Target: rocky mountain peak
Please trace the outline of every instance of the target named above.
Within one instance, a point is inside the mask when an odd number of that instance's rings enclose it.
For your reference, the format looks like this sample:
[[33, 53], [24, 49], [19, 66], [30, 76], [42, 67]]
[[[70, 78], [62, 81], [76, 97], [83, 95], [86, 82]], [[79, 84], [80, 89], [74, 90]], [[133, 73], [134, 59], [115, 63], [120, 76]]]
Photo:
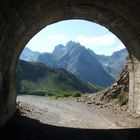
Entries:
[[82, 47], [80, 43], [78, 42], [73, 41], [69, 41], [66, 45], [66, 47]]
[[80, 55], [81, 53], [86, 51], [86, 48], [79, 43], [73, 41], [69, 41], [65, 46], [63, 45], [57, 45], [54, 50], [52, 54], [56, 56], [58, 57], [56, 58], [60, 58], [59, 59], [67, 55], [67, 56]]

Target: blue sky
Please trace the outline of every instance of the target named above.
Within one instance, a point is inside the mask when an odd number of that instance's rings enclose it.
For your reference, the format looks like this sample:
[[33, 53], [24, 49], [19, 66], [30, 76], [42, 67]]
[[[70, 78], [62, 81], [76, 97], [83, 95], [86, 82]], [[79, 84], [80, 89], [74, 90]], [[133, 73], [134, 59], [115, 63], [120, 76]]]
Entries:
[[63, 21], [49, 25], [36, 34], [28, 43], [26, 46], [27, 47], [34, 51], [45, 52], [52, 52], [55, 46], [59, 44], [67, 45], [66, 44], [67, 42], [71, 40], [79, 43], [87, 48], [88, 48], [92, 49], [95, 53], [100, 54], [110, 55], [115, 51], [121, 50], [124, 46], [119, 39], [106, 28], [100, 25], [96, 24], [95, 23], [83, 20], [65, 20], [67, 21]]

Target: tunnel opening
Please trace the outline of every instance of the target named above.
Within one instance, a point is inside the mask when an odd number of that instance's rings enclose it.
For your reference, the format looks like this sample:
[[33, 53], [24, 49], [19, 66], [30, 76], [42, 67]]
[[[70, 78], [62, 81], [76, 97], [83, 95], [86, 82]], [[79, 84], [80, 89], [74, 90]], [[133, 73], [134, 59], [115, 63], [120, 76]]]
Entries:
[[[128, 77], [125, 76], [128, 75], [128, 71], [123, 73], [123, 78], [116, 83], [120, 83], [112, 86], [110, 85], [117, 81], [122, 69], [123, 69], [126, 64], [126, 56], [128, 56], [128, 52], [122, 43], [111, 33], [106, 29], [101, 26], [92, 23], [87, 21], [81, 20], [67, 20], [69, 21], [58, 22], [60, 30], [55, 32], [55, 30], [58, 30], [58, 25], [54, 26], [50, 31], [45, 28], [42, 31], [43, 36], [35, 35], [27, 45], [20, 56], [20, 59], [17, 68], [17, 91], [19, 95], [30, 95], [52, 97], [56, 99], [67, 97], [79, 97], [75, 99], [79, 102], [83, 101], [91, 105], [95, 100], [95, 104], [99, 104], [99, 107], [110, 106], [104, 103], [106, 102], [110, 103], [114, 98], [116, 102], [113, 106], [121, 105], [119, 106], [126, 105], [128, 101]], [[96, 79], [96, 75], [101, 75], [101, 79], [107, 81], [111, 77], [116, 80], [111, 81], [108, 85], [104, 84], [105, 87], [101, 87], [103, 84], [99, 82], [90, 81], [90, 79]], [[48, 47], [50, 41], [57, 42], [53, 47], [54, 49], [51, 53], [44, 49]], [[76, 123], [75, 125], [70, 124], [69, 119], [71, 120], [72, 115], [63, 114], [68, 117], [60, 121], [65, 122], [69, 122], [70, 126], [76, 127]], [[75, 35], [71, 35], [65, 42], [63, 41], [66, 37], [65, 32], [68, 36], [71, 31], [77, 32], [76, 29], [77, 27], [80, 32]], [[29, 100], [25, 97], [21, 97], [21, 102], [24, 102], [34, 100], [34, 97], [29, 96]], [[78, 75], [83, 75], [85, 73], [90, 75], [86, 77], [91, 77], [88, 82], [87, 79], [81, 79], [84, 77], [78, 77]], [[49, 105], [49, 103], [53, 105], [53, 104], [45, 98], [44, 99], [41, 97], [40, 101], [46, 102], [47, 109]], [[92, 129], [92, 123], [87, 121], [82, 125], [88, 128], [87, 122]], [[91, 93], [101, 91], [98, 95], [99, 96], [96, 100], [95, 95], [92, 95]], [[45, 40], [43, 43], [41, 41], [37, 41], [40, 36]], [[110, 56], [105, 54], [99, 54], [103, 52], [107, 53], [107, 52], [111, 53]], [[97, 47], [98, 55], [94, 51], [94, 47]], [[62, 100], [62, 103], [56, 101], [56, 103], [60, 103], [60, 107], [61, 109], [61, 104], [66, 100]], [[93, 27], [95, 29], [99, 28], [97, 31], [91, 31]], [[79, 42], [71, 41], [71, 40], [79, 39]], [[40, 51], [42, 43], [44, 46], [44, 48]], [[35, 51], [30, 50], [32, 48], [39, 49]], [[82, 31], [83, 27], [89, 31]], [[86, 72], [82, 73], [87, 66]], [[79, 73], [78, 74], [75, 72], [76, 68]], [[18, 99], [18, 106], [20, 103], [20, 99]], [[109, 74], [105, 77], [104, 76], [107, 72]], [[71, 104], [72, 109], [72, 103], [68, 100], [69, 104]], [[55, 124], [59, 126], [59, 121]], [[98, 50], [99, 46], [101, 48], [99, 52]], [[82, 24], [83, 24], [81, 28], [78, 28]], [[89, 47], [93, 47], [93, 49], [89, 49]], [[98, 70], [96, 70], [91, 67], [92, 66]], [[126, 83], [121, 83], [125, 81], [127, 79]], [[46, 123], [50, 121], [46, 119]], [[100, 80], [100, 78], [97, 77], [97, 80]], [[83, 42], [83, 45], [79, 44]], [[45, 67], [47, 69], [41, 69]], [[91, 70], [88, 73], [87, 70]], [[100, 71], [100, 74], [96, 73]], [[85, 111], [83, 110], [79, 115], [80, 114]], [[44, 74], [46, 71], [47, 75]], [[35, 99], [38, 103], [40, 102]], [[43, 50], [46, 51], [39, 52]], [[71, 66], [69, 70], [69, 65]], [[72, 121], [76, 122], [74, 119]], [[41, 34], [41, 31], [38, 33]], [[124, 107], [127, 109], [127, 106]], [[106, 126], [107, 129], [109, 126]], [[73, 26], [77, 24], [77, 26]], [[87, 32], [89, 36], [87, 36]], [[97, 34], [97, 36], [94, 35]], [[85, 36], [85, 38], [82, 37]]]
[[[129, 97], [129, 109], [135, 112], [140, 112], [140, 108], [139, 95], [140, 91], [139, 82], [139, 73], [140, 67], [139, 62], [140, 58], [139, 51], [140, 37], [139, 33], [140, 31], [139, 6], [140, 5], [139, 1], [112, 1], [114, 0], [106, 1], [97, 1], [99, 0], [92, 1], [88, 1], [82, 0], [78, 1], [70, 0], [51, 1], [37, 0], [33, 2], [25, 0], [23, 1], [15, 1], [7, 0], [0, 2], [1, 8], [1, 17], [0, 15], [1, 23], [1, 32], [0, 49], [1, 47], [0, 56], [0, 66], [2, 74], [1, 93], [0, 97], [1, 105], [5, 105], [4, 106], [3, 110], [0, 110], [0, 126], [3, 126], [13, 115], [16, 109], [16, 96], [15, 74], [16, 64], [18, 60], [20, 54], [22, 50], [26, 44], [36, 33], [47, 25], [63, 20], [68, 19], [84, 19], [98, 23], [106, 27], [119, 37], [122, 42], [124, 43], [127, 48], [130, 55], [129, 65], [130, 77], [129, 86], [130, 84]], [[69, 129], [65, 129], [66, 134], [65, 139], [71, 139], [75, 137], [78, 139], [83, 139], [83, 137], [89, 139], [95, 138], [102, 139], [108, 138], [113, 139], [115, 134], [115, 139], [120, 139], [120, 135], [122, 139], [128, 138], [128, 134], [130, 139], [137, 139], [139, 136], [139, 129], [125, 130], [123, 131], [113, 130], [113, 136], [110, 130], [104, 131], [105, 130], [95, 131], [88, 131], [84, 130], [85, 134], [80, 137], [76, 134], [84, 131], [80, 130], [73, 131], [73, 135], [67, 132], [72, 131]], [[60, 135], [57, 133], [55, 133], [57, 138], [64, 138], [64, 135]], [[45, 136], [51, 139], [55, 137], [51, 134]], [[59, 130], [60, 134], [63, 134], [63, 129]], [[35, 133], [34, 138], [39, 136]], [[52, 131], [53, 127], [50, 127], [50, 132]], [[13, 138], [16, 133], [12, 133]], [[5, 135], [7, 138], [7, 134], [5, 130]], [[46, 130], [43, 134], [47, 134]], [[102, 135], [101, 132], [105, 134], [106, 135]], [[12, 131], [7, 128], [6, 130]], [[121, 133], [126, 134], [125, 136]], [[57, 6], [61, 4], [61, 6]]]

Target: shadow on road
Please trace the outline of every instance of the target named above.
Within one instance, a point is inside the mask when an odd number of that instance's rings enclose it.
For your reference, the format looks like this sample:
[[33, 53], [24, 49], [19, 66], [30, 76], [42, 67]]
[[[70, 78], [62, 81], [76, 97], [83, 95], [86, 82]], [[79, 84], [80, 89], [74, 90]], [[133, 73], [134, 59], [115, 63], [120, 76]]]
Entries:
[[85, 129], [73, 128], [59, 127], [46, 124], [43, 124], [36, 120], [28, 118], [23, 116], [17, 115], [15, 115], [7, 124], [5, 127], [0, 129], [0, 140], [140, 140], [140, 129]]

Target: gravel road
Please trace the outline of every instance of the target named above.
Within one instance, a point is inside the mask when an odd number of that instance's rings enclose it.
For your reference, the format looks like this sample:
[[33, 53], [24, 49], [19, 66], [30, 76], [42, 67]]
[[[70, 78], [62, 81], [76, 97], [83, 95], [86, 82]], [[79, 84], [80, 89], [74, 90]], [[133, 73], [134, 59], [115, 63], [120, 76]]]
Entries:
[[108, 113], [104, 110], [103, 112], [102, 110], [96, 107], [91, 109], [91, 107], [90, 107], [85, 104], [77, 102], [76, 101], [75, 99], [59, 99], [59, 100], [47, 98], [48, 97], [42, 97], [32, 96], [26, 95], [28, 96], [18, 96], [17, 98], [17, 102], [21, 102], [23, 108], [28, 111], [23, 113], [24, 115], [34, 119], [36, 119], [43, 123], [48, 124], [59, 126], [71, 127], [76, 128], [88, 128], [105, 129], [116, 128], [114, 129], [121, 128], [123, 127], [119, 125], [109, 117], [109, 116], [113, 115]]
[[57, 100], [45, 97], [27, 96], [17, 96], [17, 102], [20, 113], [17, 112], [7, 123], [3, 128], [0, 128], [0, 140], [139, 140], [140, 138], [140, 115], [122, 113], [115, 110], [110, 110], [106, 108], [100, 108], [100, 106], [92, 104], [87, 104], [83, 102], [79, 102], [75, 99], [57, 99]]

